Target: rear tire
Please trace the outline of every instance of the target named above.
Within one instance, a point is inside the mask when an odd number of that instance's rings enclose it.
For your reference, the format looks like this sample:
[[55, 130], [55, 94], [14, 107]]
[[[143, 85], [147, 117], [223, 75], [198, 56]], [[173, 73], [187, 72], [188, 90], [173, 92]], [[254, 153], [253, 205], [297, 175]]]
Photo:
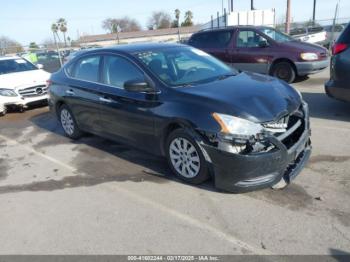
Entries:
[[81, 130], [80, 130], [74, 117], [71, 111], [68, 106], [64, 105], [62, 105], [59, 109], [59, 119], [62, 127], [67, 137], [68, 137], [75, 140], [75, 139], [79, 139], [83, 134]]
[[292, 83], [294, 82], [296, 77], [296, 73], [291, 63], [287, 62], [280, 62], [272, 66], [271, 75], [280, 79], [283, 80], [288, 83]]
[[206, 181], [209, 177], [209, 173], [207, 165], [204, 157], [200, 148], [194, 138], [184, 129], [177, 129], [168, 136], [166, 146], [166, 154], [168, 161], [170, 167], [175, 175], [182, 180], [188, 183], [193, 184], [200, 184]]

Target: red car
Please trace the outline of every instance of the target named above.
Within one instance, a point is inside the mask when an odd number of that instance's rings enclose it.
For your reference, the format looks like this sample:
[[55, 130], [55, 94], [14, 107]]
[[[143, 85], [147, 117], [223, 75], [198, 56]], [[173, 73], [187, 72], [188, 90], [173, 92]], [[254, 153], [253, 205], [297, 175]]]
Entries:
[[259, 27], [249, 26], [236, 26], [210, 30], [204, 30], [194, 34], [189, 40], [188, 44], [213, 55], [228, 64], [242, 71], [249, 71], [271, 75], [279, 78], [289, 83], [293, 82], [297, 76], [304, 76], [318, 72], [328, 67], [329, 63], [329, 55], [327, 49], [320, 46], [298, 41], [289, 36], [278, 31], [273, 28], [263, 26]]

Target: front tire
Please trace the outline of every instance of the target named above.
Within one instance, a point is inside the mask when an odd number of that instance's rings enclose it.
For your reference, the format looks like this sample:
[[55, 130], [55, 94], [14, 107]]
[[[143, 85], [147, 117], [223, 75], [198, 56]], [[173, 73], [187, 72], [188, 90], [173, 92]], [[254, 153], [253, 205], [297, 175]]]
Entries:
[[82, 135], [82, 133], [78, 126], [76, 121], [71, 111], [68, 106], [64, 105], [62, 105], [59, 109], [59, 119], [62, 127], [66, 135], [67, 136], [72, 139], [77, 139], [81, 137]]
[[206, 181], [209, 177], [209, 173], [207, 165], [204, 157], [202, 153], [200, 148], [194, 138], [187, 132], [183, 129], [177, 129], [169, 135], [167, 140], [166, 147], [166, 152], [169, 165], [175, 175], [182, 180], [188, 183], [195, 184], [200, 184]]
[[288, 62], [280, 62], [276, 64], [274, 64], [272, 69], [271, 71], [271, 75], [280, 79], [283, 80], [288, 83], [292, 83], [294, 82], [296, 77], [296, 73], [292, 65]]

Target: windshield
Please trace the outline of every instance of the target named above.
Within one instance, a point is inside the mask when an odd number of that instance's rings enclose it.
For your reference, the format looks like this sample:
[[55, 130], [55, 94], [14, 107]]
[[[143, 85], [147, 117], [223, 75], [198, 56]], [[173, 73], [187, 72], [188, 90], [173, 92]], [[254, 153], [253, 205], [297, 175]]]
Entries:
[[266, 35], [268, 36], [277, 42], [281, 43], [284, 42], [292, 41], [295, 40], [291, 37], [281, 32], [271, 28], [264, 28], [260, 30]]
[[20, 72], [33, 70], [37, 70], [38, 68], [24, 59], [20, 58], [16, 59], [10, 59], [0, 60], [0, 75], [3, 74], [15, 73]]
[[200, 50], [193, 48], [188, 48], [180, 47], [178, 48], [170, 48], [159, 50], [139, 52], [140, 53], [133, 54], [144, 64], [160, 79], [168, 85], [174, 87], [178, 86], [191, 85], [198, 83], [203, 83], [212, 81], [237, 74], [235, 70], [227, 66], [215, 58]]

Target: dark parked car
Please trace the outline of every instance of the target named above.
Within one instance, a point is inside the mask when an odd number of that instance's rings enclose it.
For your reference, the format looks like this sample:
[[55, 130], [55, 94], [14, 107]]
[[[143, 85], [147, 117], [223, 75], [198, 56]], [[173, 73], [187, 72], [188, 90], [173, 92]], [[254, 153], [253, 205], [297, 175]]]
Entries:
[[346, 27], [346, 25], [340, 24], [336, 24], [333, 29], [333, 25], [324, 26], [325, 31], [326, 29], [327, 34], [327, 38], [325, 42], [321, 44], [324, 46], [327, 48], [328, 48], [333, 45], [333, 43], [337, 40], [341, 33]]
[[339, 100], [350, 102], [350, 40], [350, 23], [339, 37], [335, 43], [332, 48], [332, 53], [333, 55], [331, 60], [330, 75], [330, 79], [325, 86], [327, 94], [331, 97], [335, 98]]
[[208, 179], [212, 174], [217, 188], [233, 192], [243, 192], [276, 185], [285, 185], [298, 174], [307, 161], [311, 153], [308, 107], [298, 92], [286, 83], [271, 77], [252, 73], [239, 73], [203, 51], [188, 46], [160, 44], [128, 45], [84, 52], [68, 62], [63, 69], [53, 75], [50, 81], [50, 108], [58, 118], [68, 137], [75, 139], [80, 137], [83, 131], [121, 142], [157, 155], [166, 156], [173, 172], [180, 178], [190, 183], [199, 184]]
[[59, 56], [57, 52], [51, 51], [47, 51], [45, 52], [38, 52], [36, 53], [38, 61], [38, 63], [43, 65], [45, 71], [52, 73], [57, 71], [60, 69], [61, 65], [60, 66]]
[[201, 31], [193, 35], [189, 40], [188, 44], [213, 55], [228, 64], [240, 70], [268, 74], [284, 80], [289, 83], [293, 82], [297, 76], [304, 76], [318, 72], [326, 68], [329, 64], [329, 58], [328, 51], [323, 47], [316, 45], [298, 41], [289, 36], [269, 27], [238, 26], [219, 29]]

